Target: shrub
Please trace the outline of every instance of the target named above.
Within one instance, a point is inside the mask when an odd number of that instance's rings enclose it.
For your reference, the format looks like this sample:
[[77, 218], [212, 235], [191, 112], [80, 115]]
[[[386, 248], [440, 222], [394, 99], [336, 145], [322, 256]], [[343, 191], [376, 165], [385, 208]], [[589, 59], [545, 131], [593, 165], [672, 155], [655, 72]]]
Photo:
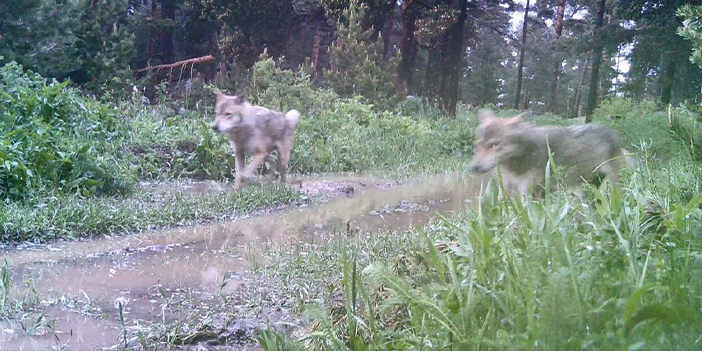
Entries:
[[604, 101], [594, 113], [593, 119], [597, 122], [612, 126], [621, 133], [626, 147], [633, 148], [635, 152], [642, 141], [648, 144], [654, 161], [664, 164], [674, 159], [691, 160], [690, 150], [676, 133], [669, 126], [666, 112], [659, 109], [654, 103], [646, 101], [635, 103], [628, 100], [618, 99], [609, 99]]
[[68, 88], [67, 83], [47, 82], [41, 77], [30, 72], [23, 72], [22, 67], [11, 62], [0, 69], [0, 199], [20, 199], [30, 197], [43, 188], [53, 188], [65, 193], [78, 193], [83, 195], [124, 193], [130, 189], [134, 177], [119, 164], [120, 159], [111, 142], [122, 126], [115, 110], [102, 103], [81, 96], [77, 89]]
[[296, 70], [282, 69], [283, 62], [282, 58], [277, 61], [269, 57], [264, 53], [254, 66], [251, 82], [247, 90], [248, 99], [254, 103], [266, 106], [270, 108], [285, 112], [291, 109], [298, 109], [304, 118], [310, 118], [318, 115], [324, 110], [332, 106], [333, 102], [340, 98], [331, 90], [314, 87], [309, 75], [302, 69]]

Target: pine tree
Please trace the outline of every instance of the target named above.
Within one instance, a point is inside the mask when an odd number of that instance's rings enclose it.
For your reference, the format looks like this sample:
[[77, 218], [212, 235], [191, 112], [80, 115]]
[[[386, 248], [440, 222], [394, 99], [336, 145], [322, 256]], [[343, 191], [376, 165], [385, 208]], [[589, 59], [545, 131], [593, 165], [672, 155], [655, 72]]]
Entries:
[[678, 15], [684, 19], [683, 26], [678, 28], [678, 34], [692, 43], [692, 54], [690, 57], [690, 61], [702, 67], [702, 6], [693, 6], [689, 5], [682, 6], [678, 11]]
[[134, 45], [134, 36], [130, 31], [130, 25], [128, 15], [128, 2], [124, 0], [94, 0], [84, 3], [81, 19], [81, 25], [75, 29], [77, 56], [82, 60], [81, 68], [71, 73], [71, 78], [89, 90], [98, 91], [105, 89], [110, 89], [116, 92], [127, 91], [128, 80], [132, 78], [130, 63], [135, 54]]
[[384, 57], [384, 44], [382, 36], [378, 35], [377, 40], [373, 41], [374, 29], [372, 28], [365, 30], [361, 27], [365, 17], [365, 7], [355, 0], [343, 12], [342, 16], [348, 20], [347, 25], [339, 21], [337, 27], [337, 40], [330, 48], [330, 69], [324, 72], [325, 81], [328, 86], [341, 96], [348, 97], [359, 95], [363, 97], [380, 109], [385, 109], [392, 106], [398, 102], [401, 96], [395, 83], [397, 69], [399, 61], [395, 58], [386, 61]]

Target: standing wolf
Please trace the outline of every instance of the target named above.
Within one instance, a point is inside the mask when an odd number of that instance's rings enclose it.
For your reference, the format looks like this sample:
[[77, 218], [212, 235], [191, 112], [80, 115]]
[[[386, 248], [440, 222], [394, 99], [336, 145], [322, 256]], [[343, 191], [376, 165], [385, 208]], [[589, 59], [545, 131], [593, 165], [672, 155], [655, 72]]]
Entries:
[[547, 126], [535, 126], [522, 121], [523, 114], [510, 118], [497, 118], [489, 111], [482, 110], [478, 114], [480, 121], [476, 134], [476, 153], [470, 168], [473, 172], [481, 174], [489, 171], [499, 164], [505, 185], [509, 187], [515, 187], [522, 193], [526, 193], [531, 185], [535, 194], [540, 194], [544, 186], [544, 176], [550, 147], [555, 165], [564, 168], [566, 185], [574, 185], [582, 181], [595, 183], [598, 187], [603, 177], [614, 183], [618, 182], [619, 172], [626, 164], [625, 158], [629, 153], [621, 147], [621, 137], [617, 132], [597, 124], [580, 125], [567, 127]]
[[[276, 150], [279, 156], [278, 164], [281, 182], [286, 183], [286, 171], [293, 143], [299, 117], [299, 111], [291, 110], [285, 114], [262, 107], [252, 105], [242, 97], [225, 95], [217, 92], [215, 109], [216, 119], [212, 126], [215, 131], [227, 135], [235, 155], [235, 189], [240, 190], [243, 186], [246, 178], [250, 178], [255, 170], [263, 164], [271, 153]], [[252, 159], [249, 165], [244, 169], [246, 155], [252, 155]]]

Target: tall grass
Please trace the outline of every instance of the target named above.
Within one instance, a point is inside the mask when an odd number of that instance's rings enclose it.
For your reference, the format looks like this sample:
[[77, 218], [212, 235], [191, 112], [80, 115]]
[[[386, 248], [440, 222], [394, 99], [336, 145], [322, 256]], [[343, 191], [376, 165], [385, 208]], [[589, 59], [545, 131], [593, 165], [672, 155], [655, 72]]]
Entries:
[[[339, 261], [327, 275], [344, 277], [335, 283], [343, 293], [341, 304], [325, 298], [323, 303], [310, 303], [306, 314], [315, 321], [312, 331], [295, 341], [269, 331], [261, 336], [298, 349], [337, 350], [494, 350], [517, 349], [546, 350], [690, 350], [699, 348], [700, 336], [698, 326], [702, 319], [702, 294], [701, 193], [686, 202], [673, 202], [649, 191], [653, 179], [645, 171], [626, 175], [625, 186], [600, 189], [587, 188], [582, 198], [559, 192], [548, 194], [545, 201], [521, 200], [501, 195], [502, 187], [492, 180], [481, 195], [476, 209], [459, 218], [438, 220], [424, 229], [398, 234], [364, 236], [318, 254], [329, 262]], [[288, 279], [317, 279], [304, 269], [283, 271]], [[316, 255], [305, 257], [310, 262], [316, 262]]]

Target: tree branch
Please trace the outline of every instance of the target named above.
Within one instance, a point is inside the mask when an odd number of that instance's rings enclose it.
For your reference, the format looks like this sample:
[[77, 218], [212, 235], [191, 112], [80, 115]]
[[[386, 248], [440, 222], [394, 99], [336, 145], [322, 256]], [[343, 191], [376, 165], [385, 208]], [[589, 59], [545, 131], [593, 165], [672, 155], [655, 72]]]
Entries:
[[165, 64], [154, 66], [150, 66], [140, 69], [136, 70], [137, 73], [153, 70], [159, 71], [163, 69], [167, 69], [172, 70], [175, 68], [191, 64], [193, 65], [199, 63], [209, 62], [214, 60], [213, 54], [204, 56], [193, 58], [169, 64]]

